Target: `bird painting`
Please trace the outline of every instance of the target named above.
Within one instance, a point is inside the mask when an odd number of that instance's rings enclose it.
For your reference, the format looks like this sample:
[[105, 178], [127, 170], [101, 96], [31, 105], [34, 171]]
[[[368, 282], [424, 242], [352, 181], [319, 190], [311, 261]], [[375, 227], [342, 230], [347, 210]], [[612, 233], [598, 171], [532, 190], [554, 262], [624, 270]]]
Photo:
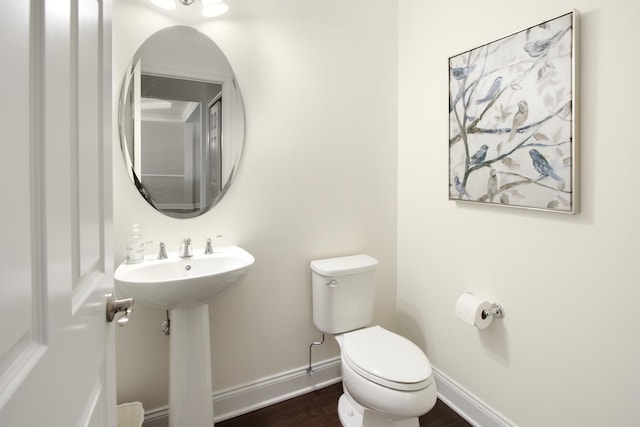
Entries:
[[457, 80], [462, 80], [464, 79], [474, 70], [475, 66], [473, 65], [471, 66], [465, 67], [461, 67], [453, 68], [451, 71], [453, 77]]
[[511, 131], [509, 136], [508, 141], [512, 141], [515, 135], [519, 128], [523, 126], [526, 121], [528, 117], [529, 110], [527, 101], [523, 100], [518, 103], [518, 111], [514, 115]]
[[525, 51], [532, 57], [539, 57], [547, 53], [552, 44], [553, 39], [552, 38], [548, 39], [545, 39], [527, 43], [524, 47]]
[[485, 160], [487, 153], [489, 147], [486, 144], [481, 146], [479, 150], [470, 158], [470, 160], [469, 164], [472, 165], [477, 165], [481, 163]]
[[451, 200], [567, 212], [574, 213], [575, 174], [574, 153], [575, 125], [573, 108], [575, 93], [574, 81], [575, 63], [575, 14], [570, 12], [450, 57], [448, 61], [449, 115], [449, 149], [448, 192]]
[[549, 50], [560, 38], [567, 30], [563, 31], [559, 31], [550, 38], [537, 40], [533, 42], [529, 42], [525, 44], [524, 49], [531, 57], [535, 58], [543, 56], [547, 54]]
[[492, 85], [487, 92], [487, 94], [482, 98], [476, 101], [477, 104], [479, 104], [487, 102], [493, 99], [498, 93], [501, 87], [502, 82], [502, 78], [503, 77], [499, 76], [494, 81]]
[[460, 197], [465, 196], [470, 197], [465, 188], [463, 184], [457, 176], [454, 179], [454, 183], [456, 190], [459, 194]]
[[540, 175], [540, 179], [548, 176], [559, 182], [563, 182], [564, 180], [554, 172], [554, 170], [544, 156], [535, 149], [531, 149], [529, 153], [532, 159], [533, 165], [536, 170]]

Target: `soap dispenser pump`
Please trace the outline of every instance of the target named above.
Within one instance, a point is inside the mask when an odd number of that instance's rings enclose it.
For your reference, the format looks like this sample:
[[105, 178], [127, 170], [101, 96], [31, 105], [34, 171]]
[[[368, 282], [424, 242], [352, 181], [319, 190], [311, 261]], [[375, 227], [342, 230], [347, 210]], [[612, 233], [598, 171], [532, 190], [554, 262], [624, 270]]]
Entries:
[[126, 249], [125, 262], [128, 264], [133, 264], [142, 262], [144, 259], [144, 241], [142, 236], [140, 233], [138, 224], [134, 224], [131, 231], [126, 243]]

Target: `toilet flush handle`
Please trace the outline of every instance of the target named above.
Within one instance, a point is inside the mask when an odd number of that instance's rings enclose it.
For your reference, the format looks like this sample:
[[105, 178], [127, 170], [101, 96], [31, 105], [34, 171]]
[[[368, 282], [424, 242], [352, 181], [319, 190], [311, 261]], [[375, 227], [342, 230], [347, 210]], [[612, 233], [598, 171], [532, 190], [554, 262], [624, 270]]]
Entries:
[[338, 281], [334, 279], [326, 283], [326, 287], [327, 286], [330, 288], [334, 288], [338, 286]]

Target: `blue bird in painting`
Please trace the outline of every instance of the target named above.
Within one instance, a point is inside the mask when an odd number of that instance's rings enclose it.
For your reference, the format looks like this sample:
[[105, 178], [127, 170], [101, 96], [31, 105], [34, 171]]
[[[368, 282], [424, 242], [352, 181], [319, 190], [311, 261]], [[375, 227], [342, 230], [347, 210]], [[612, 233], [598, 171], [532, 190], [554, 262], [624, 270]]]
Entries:
[[476, 67], [473, 65], [466, 67], [460, 67], [451, 69], [452, 76], [457, 80], [461, 80], [466, 78], [473, 70]]
[[465, 196], [470, 197], [466, 191], [466, 190], [463, 184], [459, 179], [457, 176], [454, 179], [454, 183], [456, 190], [459, 194], [461, 196]]
[[488, 145], [482, 145], [478, 151], [470, 158], [470, 160], [469, 164], [472, 165], [477, 165], [485, 161], [488, 149]]
[[545, 39], [527, 43], [524, 48], [527, 53], [532, 57], [536, 58], [542, 56], [547, 53], [552, 44], [553, 40], [552, 38], [550, 39]]
[[569, 26], [563, 30], [559, 31], [550, 38], [537, 40], [533, 42], [529, 42], [525, 44], [524, 49], [530, 56], [535, 58], [543, 56], [547, 54], [549, 50], [565, 33], [572, 28]]
[[548, 176], [559, 182], [565, 181], [555, 173], [552, 167], [543, 155], [539, 153], [536, 149], [532, 149], [529, 153], [532, 159], [533, 165], [536, 170], [540, 173], [540, 179]]
[[490, 101], [491, 100], [497, 95], [500, 89], [502, 81], [502, 77], [500, 76], [495, 79], [492, 85], [485, 96], [481, 99], [477, 100], [476, 103], [478, 104]]

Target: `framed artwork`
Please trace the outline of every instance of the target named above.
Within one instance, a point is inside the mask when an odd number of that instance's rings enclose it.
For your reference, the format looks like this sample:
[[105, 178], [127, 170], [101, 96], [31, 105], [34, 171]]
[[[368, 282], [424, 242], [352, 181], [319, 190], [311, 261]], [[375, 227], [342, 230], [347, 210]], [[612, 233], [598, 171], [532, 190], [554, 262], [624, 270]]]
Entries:
[[222, 97], [218, 96], [209, 104], [208, 109], [209, 118], [208, 119], [209, 130], [208, 135], [209, 177], [208, 193], [207, 197], [211, 200], [215, 199], [221, 190], [221, 164], [222, 142]]
[[563, 15], [449, 58], [449, 200], [535, 209], [574, 214], [576, 209], [575, 186], [575, 126], [574, 107], [575, 103], [576, 11]]
[[221, 137], [221, 111], [222, 99], [223, 98], [219, 97], [209, 105], [209, 140], [210, 146], [215, 146], [219, 145]]

